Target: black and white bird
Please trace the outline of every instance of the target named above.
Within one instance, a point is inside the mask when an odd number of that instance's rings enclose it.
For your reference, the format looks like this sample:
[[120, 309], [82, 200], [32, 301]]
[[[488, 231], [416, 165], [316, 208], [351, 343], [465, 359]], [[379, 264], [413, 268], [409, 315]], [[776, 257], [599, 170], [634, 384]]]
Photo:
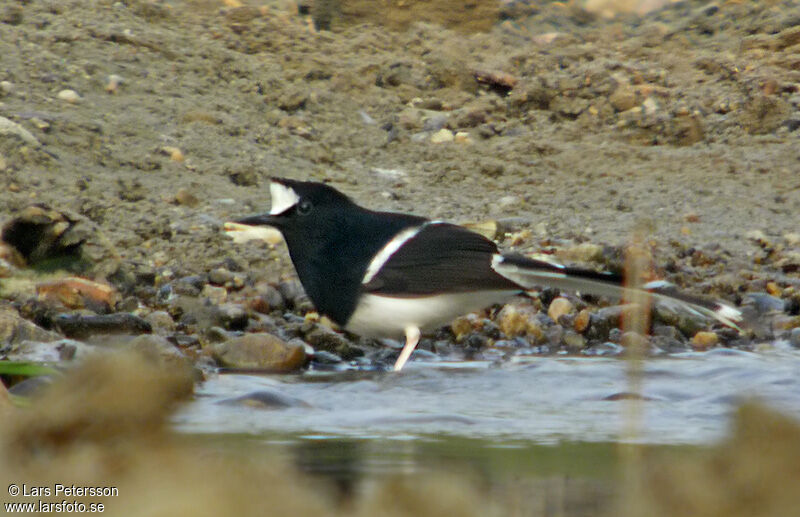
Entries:
[[[619, 275], [565, 266], [516, 254], [502, 254], [494, 242], [461, 226], [407, 214], [369, 210], [354, 203], [347, 196], [326, 184], [277, 178], [270, 182], [271, 206], [270, 213], [243, 218], [238, 224], [271, 226], [281, 231], [301, 283], [317, 310], [347, 331], [367, 337], [405, 338], [405, 345], [393, 369], [400, 370], [409, 358], [423, 333], [439, 328], [461, 315], [502, 302], [540, 286], [545, 286], [620, 299], [626, 290]], [[646, 285], [655, 301], [703, 315], [735, 328], [740, 312], [731, 306], [679, 294], [668, 284], [660, 282]]]

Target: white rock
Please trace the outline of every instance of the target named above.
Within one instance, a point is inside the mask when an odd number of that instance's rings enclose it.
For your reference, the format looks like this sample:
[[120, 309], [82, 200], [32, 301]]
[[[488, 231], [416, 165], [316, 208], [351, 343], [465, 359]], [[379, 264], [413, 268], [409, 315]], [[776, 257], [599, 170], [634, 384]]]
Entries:
[[455, 138], [453, 133], [449, 129], [443, 128], [438, 131], [432, 134], [430, 138], [430, 143], [446, 143], [453, 142]]
[[73, 90], [69, 89], [65, 89], [58, 92], [57, 97], [58, 99], [63, 100], [69, 103], [73, 104], [78, 103], [81, 99], [79, 94]]

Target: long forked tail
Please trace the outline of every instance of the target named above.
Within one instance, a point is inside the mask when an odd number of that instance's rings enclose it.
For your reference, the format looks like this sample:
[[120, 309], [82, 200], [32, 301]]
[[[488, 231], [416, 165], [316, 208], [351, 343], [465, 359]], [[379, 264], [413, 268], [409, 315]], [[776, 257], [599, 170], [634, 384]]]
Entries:
[[[495, 271], [528, 290], [538, 286], [550, 286], [555, 288], [617, 299], [629, 298], [635, 290], [624, 285], [624, 280], [621, 275], [566, 266], [542, 260], [538, 260], [515, 254], [496, 255], [492, 265]], [[738, 325], [742, 320], [741, 312], [735, 308], [720, 302], [679, 292], [676, 286], [664, 281], [654, 281], [641, 286], [652, 295], [653, 303], [659, 303], [675, 311], [685, 311], [715, 320], [733, 329], [740, 330]]]

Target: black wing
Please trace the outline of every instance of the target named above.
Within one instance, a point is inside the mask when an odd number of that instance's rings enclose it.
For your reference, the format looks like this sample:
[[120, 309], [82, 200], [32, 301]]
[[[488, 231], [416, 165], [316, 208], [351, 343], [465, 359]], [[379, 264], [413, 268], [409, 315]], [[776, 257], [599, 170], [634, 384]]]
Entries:
[[492, 267], [492, 261], [498, 250], [495, 244], [482, 236], [457, 225], [445, 223], [429, 223], [399, 248], [385, 263], [370, 281], [362, 286], [365, 292], [389, 296], [418, 296], [486, 290], [521, 290], [520, 285], [496, 273]]

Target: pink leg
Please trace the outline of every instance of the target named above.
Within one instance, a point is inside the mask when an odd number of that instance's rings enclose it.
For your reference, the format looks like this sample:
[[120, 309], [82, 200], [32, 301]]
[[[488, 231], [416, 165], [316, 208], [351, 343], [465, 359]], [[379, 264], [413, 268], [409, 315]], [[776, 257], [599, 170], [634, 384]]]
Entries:
[[419, 341], [420, 337], [420, 329], [416, 327], [409, 327], [405, 329], [406, 343], [395, 364], [393, 370], [396, 371], [400, 371], [408, 360]]

